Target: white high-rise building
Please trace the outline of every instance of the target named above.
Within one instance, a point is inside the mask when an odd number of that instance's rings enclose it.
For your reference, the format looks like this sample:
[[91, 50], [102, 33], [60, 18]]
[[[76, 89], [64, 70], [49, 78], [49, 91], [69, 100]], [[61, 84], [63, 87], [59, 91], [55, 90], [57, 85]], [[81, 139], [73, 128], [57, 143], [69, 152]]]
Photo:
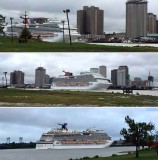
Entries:
[[35, 87], [44, 87], [45, 85], [45, 80], [46, 70], [42, 67], [38, 67], [35, 71]]
[[119, 68], [117, 70], [117, 85], [123, 87], [124, 86], [128, 86], [130, 82], [129, 78], [128, 67], [126, 66], [119, 66]]

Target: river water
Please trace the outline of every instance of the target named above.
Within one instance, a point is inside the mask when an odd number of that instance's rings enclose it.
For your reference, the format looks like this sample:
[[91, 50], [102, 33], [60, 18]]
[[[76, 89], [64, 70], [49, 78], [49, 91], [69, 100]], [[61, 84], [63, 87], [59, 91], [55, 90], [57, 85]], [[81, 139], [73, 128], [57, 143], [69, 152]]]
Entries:
[[111, 46], [117, 46], [130, 47], [143, 46], [154, 47], [158, 47], [158, 44], [156, 43], [147, 43], [149, 44], [145, 43], [89, 43], [92, 44], [100, 45]]
[[3, 160], [68, 160], [71, 158], [75, 159], [78, 158], [82, 158], [87, 156], [89, 157], [93, 157], [97, 155], [104, 157], [107, 157], [112, 155], [113, 154], [123, 154], [119, 152], [128, 151], [135, 151], [135, 147], [107, 147], [109, 148], [97, 149], [75, 149], [57, 150], [53, 150], [49, 149], [45, 150], [27, 149], [16, 149], [4, 150], [0, 150], [0, 159]]

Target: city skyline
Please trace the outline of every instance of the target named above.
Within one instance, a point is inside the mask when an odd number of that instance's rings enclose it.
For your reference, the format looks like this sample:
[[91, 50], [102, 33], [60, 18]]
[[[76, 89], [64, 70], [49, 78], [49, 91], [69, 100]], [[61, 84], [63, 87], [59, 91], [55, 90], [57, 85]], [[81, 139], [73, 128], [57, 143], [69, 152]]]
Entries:
[[[158, 81], [157, 67], [157, 63], [158, 55], [155, 53], [104, 53], [106, 54], [98, 53], [81, 53], [77, 54], [71, 53], [52, 53], [54, 54], [48, 53], [35, 53], [31, 54], [27, 53], [22, 53], [18, 54], [12, 53], [13, 54], [8, 53], [2, 54], [1, 52], [0, 56], [0, 60], [3, 62], [0, 65], [0, 81], [2, 81], [2, 77], [4, 77], [4, 73], [2, 72], [7, 72], [7, 78], [12, 71], [16, 70], [20, 70], [25, 73], [25, 83], [35, 83], [35, 69], [40, 66], [44, 67], [46, 69], [46, 73], [52, 77], [54, 76], [57, 77], [60, 75], [64, 75], [63, 70], [70, 72], [71, 72], [75, 75], [76, 75], [83, 71], [89, 71], [91, 67], [92, 68], [95, 68], [100, 66], [103, 65], [107, 67], [107, 78], [110, 79], [111, 77], [111, 70], [116, 69], [118, 69], [119, 66], [126, 65], [129, 67], [129, 73], [131, 77], [130, 78], [132, 81], [135, 77], [139, 77], [143, 79], [141, 80], [147, 80], [150, 70], [150, 74], [154, 77], [154, 81]], [[148, 58], [148, 62], [146, 61]]]
[[[81, 131], [88, 128], [92, 127], [96, 127], [96, 129], [101, 129], [108, 133], [114, 140], [118, 140], [123, 137], [120, 134], [120, 130], [127, 127], [125, 121], [125, 117], [128, 115], [137, 122], [148, 122], [146, 123], [152, 122], [155, 126], [155, 131], [158, 131], [157, 116], [158, 112], [158, 108], [154, 108], [150, 107], [146, 108], [136, 108], [138, 107], [130, 108], [115, 107], [99, 108], [100, 107], [94, 108], [63, 108], [57, 107], [59, 108], [0, 108], [0, 128], [4, 128], [0, 132], [0, 143], [6, 143], [7, 137], [10, 137], [10, 142], [19, 142], [19, 137], [23, 137], [23, 142], [28, 142], [32, 141], [35, 142], [40, 139], [41, 134], [50, 130], [51, 129], [58, 127], [58, 123], [68, 123], [68, 130], [79, 130]], [[114, 118], [111, 117], [118, 117]]]
[[[20, 0], [13, 0], [13, 1], [12, 5], [9, 5], [9, 0], [4, 1], [6, 2], [0, 2], [0, 14], [6, 16], [8, 21], [10, 22], [10, 17], [14, 17], [14, 22], [15, 22], [20, 19], [20, 15], [24, 14], [24, 11], [28, 11], [29, 16], [32, 17], [45, 17], [52, 18], [56, 17], [62, 20], [66, 20], [66, 17], [64, 13], [63, 15], [63, 10], [67, 8], [70, 9], [69, 18], [70, 18], [70, 22], [75, 26], [77, 25], [77, 10], [82, 9], [84, 5], [85, 6], [94, 6], [98, 7], [103, 10], [104, 10], [104, 30], [106, 33], [119, 32], [125, 32], [125, 14], [126, 16], [125, 8], [126, 0], [121, 1], [121, 2], [116, 0], [108, 1], [100, 0], [99, 2], [96, 0], [90, 1], [92, 0], [87, 0], [85, 1], [81, 0], [77, 2], [75, 2], [71, 0], [67, 0], [67, 3], [63, 0], [56, 0], [52, 2], [49, 0], [44, 1], [43, 4], [41, 1], [40, 5], [38, 2], [38, 8], [36, 3], [37, 2], [33, 0], [31, 1], [29, 0], [24, 2], [23, 0], [19, 1]], [[157, 1], [155, 0], [148, 0], [148, 12], [155, 13], [153, 14], [158, 15], [158, 12], [155, 7], [157, 5]], [[116, 8], [114, 9], [115, 6], [117, 6], [117, 10]]]

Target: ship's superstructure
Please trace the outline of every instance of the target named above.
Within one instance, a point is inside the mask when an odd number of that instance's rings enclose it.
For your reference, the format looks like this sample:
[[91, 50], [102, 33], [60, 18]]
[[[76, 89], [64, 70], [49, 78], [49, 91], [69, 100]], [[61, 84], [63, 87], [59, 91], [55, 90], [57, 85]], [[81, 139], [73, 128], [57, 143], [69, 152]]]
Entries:
[[57, 90], [90, 90], [101, 90], [106, 89], [113, 84], [109, 82], [111, 81], [109, 80], [98, 73], [84, 72], [79, 75], [75, 76], [73, 76], [73, 74], [69, 72], [65, 72], [65, 75], [63, 76], [58, 77], [60, 78], [55, 78], [51, 87], [52, 89]]
[[112, 143], [111, 137], [107, 135], [108, 134], [102, 131], [103, 130], [98, 130], [90, 128], [91, 129], [87, 129], [84, 131], [69, 131], [66, 126], [68, 124], [66, 123], [60, 125], [62, 125], [62, 128], [60, 129], [54, 129], [46, 133], [42, 134], [42, 135], [39, 141], [37, 141], [36, 145], [36, 149], [66, 149], [85, 148], [102, 148], [110, 146]]

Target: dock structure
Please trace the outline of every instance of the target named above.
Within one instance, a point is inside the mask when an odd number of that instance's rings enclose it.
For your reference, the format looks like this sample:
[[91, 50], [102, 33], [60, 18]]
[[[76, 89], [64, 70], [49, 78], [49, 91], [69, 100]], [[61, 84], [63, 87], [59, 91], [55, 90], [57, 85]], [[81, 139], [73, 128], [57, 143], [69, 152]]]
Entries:
[[133, 89], [130, 87], [127, 87], [123, 88], [123, 94], [131, 94], [129, 93], [133, 94]]

